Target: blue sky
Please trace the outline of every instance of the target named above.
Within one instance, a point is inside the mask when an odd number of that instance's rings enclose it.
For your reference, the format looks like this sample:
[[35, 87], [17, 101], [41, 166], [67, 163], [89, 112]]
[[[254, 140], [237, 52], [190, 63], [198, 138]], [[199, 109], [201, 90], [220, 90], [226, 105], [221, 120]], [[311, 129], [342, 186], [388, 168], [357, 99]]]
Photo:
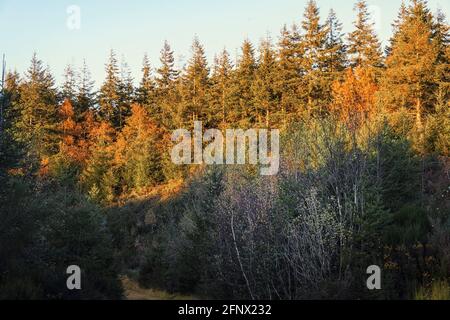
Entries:
[[[104, 76], [104, 66], [110, 49], [114, 47], [119, 59], [123, 57], [130, 66], [135, 78], [139, 79], [142, 57], [147, 52], [153, 65], [158, 67], [160, 50], [166, 38], [174, 48], [179, 67], [189, 58], [190, 46], [194, 35], [198, 35], [205, 48], [210, 62], [215, 54], [226, 47], [234, 58], [244, 38], [248, 38], [256, 44], [269, 33], [274, 40], [278, 38], [279, 31], [283, 25], [301, 22], [306, 0], [121, 0], [42, 0], [38, 1], [12, 0], [0, 0], [0, 25], [1, 31], [0, 53], [6, 53], [8, 67], [23, 73], [28, 66], [32, 54], [35, 50], [38, 55], [51, 69], [58, 83], [61, 81], [64, 68], [69, 62], [79, 67], [85, 58], [98, 87]], [[391, 35], [391, 24], [397, 15], [402, 0], [369, 0], [368, 4], [375, 14], [380, 38], [385, 41]], [[355, 16], [352, 10], [354, 0], [317, 0], [322, 16], [326, 16], [330, 8], [334, 8], [344, 25], [344, 31], [350, 31]], [[67, 8], [74, 4], [81, 9], [81, 29], [71, 31], [67, 26], [68, 13]], [[442, 9], [448, 17], [450, 12], [450, 0], [428, 0], [429, 5], [433, 12], [438, 8]]]

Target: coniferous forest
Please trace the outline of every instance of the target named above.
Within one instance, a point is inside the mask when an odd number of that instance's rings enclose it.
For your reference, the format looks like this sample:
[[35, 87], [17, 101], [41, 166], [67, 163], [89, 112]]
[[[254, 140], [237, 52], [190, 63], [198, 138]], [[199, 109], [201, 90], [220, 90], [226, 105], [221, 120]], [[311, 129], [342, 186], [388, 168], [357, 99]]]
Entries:
[[[125, 299], [124, 282], [133, 281], [141, 287], [210, 299], [263, 299], [267, 300], [334, 299], [402, 299], [435, 300], [450, 299], [450, 31], [444, 12], [433, 12], [425, 0], [410, 0], [401, 5], [387, 46], [382, 46], [371, 19], [365, 0], [355, 2], [353, 31], [344, 34], [341, 22], [332, 10], [325, 20], [320, 14], [320, 2], [310, 0], [297, 24], [282, 27], [278, 37], [264, 37], [260, 44], [244, 40], [236, 60], [225, 49], [209, 62], [200, 39], [195, 36], [185, 68], [179, 68], [169, 42], [164, 42], [158, 62], [143, 56], [142, 76], [137, 87], [128, 66], [112, 50], [106, 59], [104, 83], [95, 84], [86, 63], [80, 70], [68, 64], [62, 85], [57, 86], [53, 74], [36, 52], [25, 74], [8, 71], [1, 96], [0, 159], [0, 299]], [[171, 161], [172, 132], [179, 128], [192, 128], [194, 121], [202, 121], [204, 128], [280, 128], [280, 169], [276, 176], [261, 176], [255, 165], [176, 165]], [[83, 290], [68, 291], [66, 268], [71, 265], [81, 266]], [[381, 268], [382, 290], [367, 290], [367, 267], [375, 265]]]

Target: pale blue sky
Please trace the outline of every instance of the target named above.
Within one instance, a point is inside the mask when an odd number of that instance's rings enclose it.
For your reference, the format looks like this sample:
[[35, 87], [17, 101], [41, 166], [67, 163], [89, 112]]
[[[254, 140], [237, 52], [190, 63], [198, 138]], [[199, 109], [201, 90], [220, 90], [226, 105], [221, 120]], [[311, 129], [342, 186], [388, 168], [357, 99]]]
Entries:
[[[191, 43], [194, 35], [198, 35], [205, 48], [209, 60], [225, 46], [234, 57], [244, 38], [248, 37], [256, 44], [268, 33], [276, 40], [283, 25], [301, 22], [306, 0], [130, 0], [42, 0], [38, 1], [12, 0], [0, 0], [0, 27], [1, 31], [0, 52], [6, 54], [9, 69], [16, 69], [22, 74], [28, 66], [32, 54], [35, 50], [40, 58], [49, 65], [58, 82], [61, 80], [65, 65], [69, 63], [80, 66], [85, 58], [98, 87], [104, 76], [104, 66], [110, 49], [114, 48], [119, 58], [124, 57], [130, 66], [135, 77], [139, 79], [142, 57], [146, 51], [149, 56], [153, 66], [158, 66], [160, 50], [165, 39], [169, 41], [175, 51], [177, 62], [180, 66], [189, 56]], [[391, 24], [397, 15], [402, 0], [369, 0], [368, 4], [375, 13], [379, 34], [382, 41], [388, 39], [391, 33]], [[326, 16], [330, 8], [334, 8], [344, 25], [344, 31], [349, 31], [354, 19], [353, 0], [317, 0], [322, 16]], [[77, 5], [81, 10], [81, 30], [71, 30], [66, 26], [68, 15], [66, 11], [70, 5]], [[438, 8], [444, 11], [448, 18], [450, 10], [450, 0], [429, 0], [429, 5], [433, 12]]]

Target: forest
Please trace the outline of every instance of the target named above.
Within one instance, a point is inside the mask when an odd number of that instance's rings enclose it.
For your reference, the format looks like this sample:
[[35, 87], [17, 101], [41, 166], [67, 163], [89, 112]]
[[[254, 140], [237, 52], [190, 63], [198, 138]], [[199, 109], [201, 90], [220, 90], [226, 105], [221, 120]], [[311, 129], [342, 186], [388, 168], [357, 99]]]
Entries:
[[[97, 89], [86, 63], [80, 70], [71, 65], [66, 66], [63, 83], [58, 87], [49, 68], [34, 52], [27, 72], [22, 75], [12, 70], [7, 73], [0, 102], [0, 299], [96, 299], [124, 299], [123, 277], [131, 278], [142, 287], [212, 299], [301, 300], [305, 299], [450, 300], [450, 28], [443, 11], [432, 12], [425, 0], [408, 0], [400, 6], [387, 47], [382, 47], [365, 0], [355, 1], [353, 31], [346, 33], [333, 9], [326, 19], [321, 18], [319, 4], [310, 0], [295, 25], [282, 27], [276, 39], [266, 36], [257, 44], [244, 40], [235, 62], [225, 48], [209, 63], [199, 37], [193, 39], [190, 58], [183, 68], [177, 68], [174, 52], [166, 40], [157, 63], [143, 57], [142, 78], [136, 87], [127, 62], [119, 60], [113, 49], [107, 58], [104, 81]], [[280, 130], [280, 167], [277, 175], [261, 176], [258, 165], [176, 165], [171, 161], [172, 132], [180, 128], [192, 129], [195, 121], [202, 121], [204, 128], [233, 129], [267, 128]], [[82, 291], [66, 289], [66, 267], [77, 264], [82, 269]], [[378, 265], [382, 271], [382, 290], [367, 290], [367, 266]]]

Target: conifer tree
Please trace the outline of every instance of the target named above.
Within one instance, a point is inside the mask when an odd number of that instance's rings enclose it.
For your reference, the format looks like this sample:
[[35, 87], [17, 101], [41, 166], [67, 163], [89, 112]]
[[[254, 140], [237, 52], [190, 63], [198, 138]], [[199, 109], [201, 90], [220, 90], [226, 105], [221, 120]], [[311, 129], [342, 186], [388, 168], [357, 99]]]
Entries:
[[131, 114], [131, 105], [135, 99], [134, 95], [135, 91], [133, 83], [134, 80], [131, 74], [131, 71], [128, 65], [122, 57], [121, 69], [120, 67], [119, 88], [118, 92], [119, 94], [119, 102], [117, 110], [117, 117], [116, 115], [118, 126], [115, 128], [120, 128], [120, 129], [124, 126], [126, 118]]
[[422, 145], [424, 136], [423, 127], [423, 118], [424, 114], [432, 112], [436, 95], [435, 88], [436, 67], [438, 63], [439, 52], [438, 41], [435, 41], [433, 31], [433, 17], [426, 5], [425, 1], [417, 0], [412, 0], [402, 21], [391, 43], [391, 52], [386, 61], [386, 71], [383, 80], [381, 95], [382, 103], [392, 111], [397, 111], [403, 109], [414, 119], [414, 140], [417, 146]]
[[120, 80], [119, 69], [117, 59], [114, 51], [111, 49], [108, 63], [106, 65], [106, 78], [100, 90], [99, 95], [99, 115], [101, 120], [108, 122], [115, 127], [119, 127], [119, 120], [118, 113], [119, 115], [120, 97]]
[[94, 82], [91, 78], [91, 74], [89, 70], [85, 60], [84, 59], [82, 68], [79, 77], [77, 92], [77, 96], [76, 103], [74, 106], [75, 113], [77, 120], [81, 120], [84, 117], [85, 113], [94, 108], [96, 101], [95, 101]]
[[233, 121], [230, 116], [230, 106], [234, 103], [233, 98], [232, 86], [231, 85], [233, 74], [233, 68], [228, 51], [225, 48], [220, 55], [221, 56], [215, 58], [215, 62], [211, 79], [211, 112], [215, 117], [214, 122], [217, 124], [222, 123], [223, 126], [229, 120]]
[[255, 80], [252, 87], [255, 105], [255, 109], [250, 116], [260, 125], [264, 125], [269, 128], [271, 124], [271, 118], [275, 118], [279, 117], [276, 108], [278, 105], [278, 97], [275, 85], [277, 66], [274, 52], [269, 38], [261, 42], [259, 60], [255, 75]]
[[27, 156], [28, 160], [35, 160], [39, 161], [49, 157], [57, 151], [57, 136], [55, 133], [58, 121], [58, 116], [57, 93], [54, 84], [54, 80], [48, 69], [43, 66], [43, 62], [34, 54], [31, 61], [31, 65], [26, 73], [25, 78], [19, 89], [20, 97], [16, 106], [17, 110], [17, 117], [14, 121], [13, 128], [14, 136], [17, 141], [24, 144], [27, 151]]
[[350, 55], [350, 63], [352, 67], [358, 66], [367, 67], [367, 66], [378, 67], [382, 66], [382, 55], [380, 45], [380, 43], [374, 30], [374, 25], [370, 20], [371, 18], [369, 13], [367, 4], [365, 0], [358, 0], [355, 6], [355, 10], [357, 14], [357, 17], [354, 23], [355, 30], [349, 34], [349, 47], [348, 52]]
[[148, 56], [145, 54], [143, 59], [143, 63], [141, 71], [142, 71], [142, 78], [138, 89], [137, 90], [137, 94], [136, 101], [143, 106], [149, 108], [153, 105], [154, 101], [155, 91], [155, 84], [154, 80], [152, 76], [152, 70]]
[[157, 70], [158, 76], [156, 80], [157, 86], [159, 90], [166, 90], [171, 87], [176, 79], [178, 78], [179, 72], [175, 68], [175, 63], [174, 54], [168, 42], [165, 40], [163, 48], [161, 51], [160, 61], [162, 66]]
[[331, 9], [328, 16], [326, 24], [327, 34], [324, 53], [325, 57], [323, 71], [328, 73], [334, 76], [345, 69], [347, 57], [346, 56], [346, 46], [344, 43], [342, 29], [342, 23], [338, 19], [334, 10]]
[[132, 115], [126, 119], [126, 124], [118, 137], [116, 144], [116, 154], [115, 158], [116, 164], [120, 169], [123, 180], [124, 186], [135, 190], [139, 192], [146, 188], [154, 185], [162, 180], [161, 158], [162, 148], [161, 142], [162, 138], [161, 132], [157, 127], [156, 123], [152, 121], [147, 111], [139, 105], [135, 104], [132, 107]]
[[322, 77], [321, 73], [325, 60], [325, 46], [327, 39], [327, 30], [325, 26], [320, 23], [320, 14], [318, 6], [314, 0], [309, 0], [304, 15], [304, 19], [302, 23], [303, 34], [302, 41], [302, 46], [304, 49], [304, 55], [302, 61], [302, 66], [305, 72], [305, 76], [303, 82], [301, 95], [310, 113], [311, 112], [319, 112], [329, 102], [330, 98], [326, 93], [326, 82]]
[[281, 115], [284, 120], [287, 120], [285, 115], [296, 112], [299, 107], [300, 101], [298, 94], [301, 84], [303, 74], [302, 67], [303, 48], [301, 45], [301, 37], [297, 27], [294, 23], [290, 31], [286, 26], [283, 27], [278, 44], [278, 70], [276, 74], [276, 89], [280, 99]]
[[107, 204], [114, 200], [115, 196], [115, 190], [117, 183], [117, 178], [114, 172], [114, 159], [115, 147], [113, 141], [115, 132], [113, 127], [107, 122], [103, 121], [99, 125], [94, 127], [89, 134], [89, 139], [91, 143], [89, 151], [89, 157], [81, 174], [80, 179], [81, 186], [92, 200], [103, 204]]
[[239, 99], [239, 103], [236, 105], [236, 109], [233, 113], [233, 118], [238, 119], [237, 123], [244, 127], [250, 123], [248, 122], [255, 122], [256, 119], [251, 119], [252, 110], [254, 110], [254, 98], [252, 88], [254, 80], [255, 80], [256, 62], [254, 49], [252, 44], [249, 40], [245, 40], [241, 48], [242, 53], [238, 62], [234, 81], [233, 90]]
[[195, 36], [192, 46], [192, 55], [182, 79], [182, 112], [184, 119], [188, 123], [197, 120], [208, 121], [208, 110], [207, 93], [209, 89], [209, 71], [203, 46], [200, 44], [199, 39]]
[[179, 97], [177, 85], [179, 74], [175, 67], [175, 63], [174, 54], [168, 42], [165, 40], [163, 48], [161, 51], [160, 60], [161, 66], [157, 69], [156, 86], [156, 94], [155, 101], [159, 108], [160, 108], [162, 124], [167, 128], [177, 128], [182, 122], [180, 119], [181, 115], [177, 111], [176, 107], [179, 103]]
[[65, 68], [64, 73], [64, 81], [62, 87], [61, 93], [61, 97], [63, 101], [67, 99], [73, 104], [76, 103], [77, 77], [77, 75], [72, 65], [68, 64]]

